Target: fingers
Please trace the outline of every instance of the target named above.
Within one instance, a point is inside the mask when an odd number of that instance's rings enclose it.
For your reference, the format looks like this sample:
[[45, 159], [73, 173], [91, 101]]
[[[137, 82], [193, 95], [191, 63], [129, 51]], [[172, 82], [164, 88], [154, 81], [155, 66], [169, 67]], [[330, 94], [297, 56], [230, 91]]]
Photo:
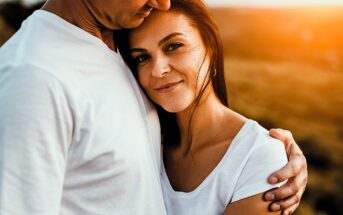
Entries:
[[271, 184], [276, 184], [280, 182], [282, 182], [290, 178], [295, 177], [298, 172], [300, 171], [298, 166], [291, 163], [291, 160], [286, 166], [274, 173], [268, 178], [268, 182]]
[[307, 171], [305, 171], [294, 177], [290, 178], [287, 182], [287, 183], [280, 187], [281, 188], [271, 190], [267, 192], [264, 196], [265, 200], [268, 201], [272, 201], [284, 199], [293, 195], [297, 195], [299, 192], [298, 197], [301, 197], [306, 187], [307, 183], [308, 176], [307, 175]]
[[269, 210], [274, 212], [275, 211], [283, 211], [282, 215], [283, 214], [285, 214], [289, 213], [289, 214], [293, 213], [300, 203], [302, 192], [299, 192], [299, 193], [281, 201], [271, 203], [269, 206]]
[[286, 215], [291, 214], [295, 211], [299, 204], [307, 183], [308, 178], [306, 158], [304, 156], [301, 150], [293, 138], [291, 132], [281, 129], [271, 129], [269, 133], [273, 137], [278, 139], [284, 143], [287, 154], [289, 161], [283, 168], [279, 170], [274, 173], [268, 178], [268, 182], [272, 184], [278, 183], [283, 181], [288, 180], [287, 183], [280, 187], [280, 188], [269, 191], [263, 196], [266, 201], [275, 201], [269, 205], [269, 209], [272, 211], [277, 211], [282, 210], [282, 215]]
[[272, 184], [275, 184], [286, 180], [293, 177], [297, 176], [301, 174], [307, 175], [307, 166], [306, 159], [299, 148], [296, 144], [292, 144], [290, 150], [289, 162], [284, 167], [279, 170], [275, 172], [268, 178], [268, 182]]
[[292, 139], [293, 137], [292, 138], [292, 133], [290, 131], [278, 128], [277, 128], [270, 129], [270, 135], [282, 141], [285, 141], [290, 138]]
[[279, 200], [284, 199], [295, 194], [299, 191], [300, 187], [300, 184], [296, 184], [294, 181], [294, 179], [290, 179], [286, 184], [278, 189], [274, 190], [272, 193], [274, 196], [274, 200]]
[[298, 206], [300, 202], [302, 196], [305, 190], [308, 178], [307, 171], [302, 171], [297, 175], [288, 179], [287, 183], [280, 187], [280, 188], [269, 191], [264, 195], [264, 199], [267, 201], [274, 201], [269, 207], [271, 211], [276, 211], [283, 210], [283, 214], [285, 214], [289, 213], [289, 214], [293, 213]]
[[[270, 206], [270, 210], [273, 211], [277, 211], [281, 210], [283, 212], [281, 213], [286, 215], [294, 213], [294, 212], [297, 208], [299, 206], [301, 197], [297, 197], [296, 195], [294, 196], [293, 196], [277, 203], [272, 203]], [[279, 209], [277, 210], [272, 210], [274, 209]], [[274, 206], [275, 205], [277, 206]]]
[[298, 203], [297, 205], [295, 205], [291, 207], [286, 210], [285, 209], [282, 213], [282, 215], [289, 215], [293, 214], [299, 205]]
[[291, 144], [295, 143], [295, 141], [293, 137], [291, 132], [287, 130], [276, 128], [278, 129], [271, 129], [269, 132], [270, 136], [271, 136], [281, 141], [285, 144], [285, 147], [288, 155], [288, 150]]
[[294, 179], [290, 179], [287, 183], [280, 188], [278, 189], [274, 189], [268, 192], [264, 195], [264, 199], [267, 201], [275, 201], [269, 205], [269, 210], [273, 211], [277, 211], [281, 210], [284, 212], [281, 214], [292, 214], [299, 205], [307, 183], [307, 177], [301, 176], [304, 178], [301, 185], [296, 185], [296, 182], [293, 182]]
[[269, 183], [274, 184], [284, 181], [288, 179], [296, 176], [305, 168], [304, 164], [303, 155], [294, 155], [284, 167], [279, 170], [275, 172], [271, 175], [269, 176], [268, 181]]
[[304, 155], [303, 155], [302, 151], [298, 145], [294, 142], [289, 146], [289, 152], [288, 156], [290, 160], [293, 157], [297, 157], [297, 156], [301, 158], [301, 159], [305, 159]]
[[[265, 197], [267, 201], [270, 201], [281, 200], [297, 194], [298, 192], [303, 190], [306, 185], [304, 183], [303, 185], [304, 181], [297, 180], [299, 181], [297, 181], [292, 178], [293, 179], [288, 180], [288, 182], [284, 185], [278, 189], [275, 189], [265, 194]], [[270, 198], [274, 197], [273, 198], [273, 199]]]

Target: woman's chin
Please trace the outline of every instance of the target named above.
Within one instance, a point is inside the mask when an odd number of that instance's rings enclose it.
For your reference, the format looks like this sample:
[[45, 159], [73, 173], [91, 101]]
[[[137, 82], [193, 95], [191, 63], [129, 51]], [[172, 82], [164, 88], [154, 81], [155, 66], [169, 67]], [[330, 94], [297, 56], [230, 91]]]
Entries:
[[171, 105], [160, 105], [164, 110], [170, 113], [176, 113], [183, 112], [186, 108], [185, 106]]

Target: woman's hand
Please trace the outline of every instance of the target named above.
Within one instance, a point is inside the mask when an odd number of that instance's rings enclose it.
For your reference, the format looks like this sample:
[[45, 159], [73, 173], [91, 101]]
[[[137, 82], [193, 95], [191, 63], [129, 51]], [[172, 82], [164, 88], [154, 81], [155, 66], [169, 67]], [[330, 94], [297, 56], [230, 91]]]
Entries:
[[286, 150], [289, 162], [286, 166], [271, 175], [268, 179], [268, 183], [275, 184], [284, 181], [288, 179], [287, 183], [277, 189], [274, 189], [265, 193], [264, 198], [267, 201], [273, 201], [268, 208], [272, 211], [277, 211], [282, 210], [282, 215], [292, 214], [296, 209], [299, 205], [303, 193], [304, 193], [308, 178], [307, 166], [306, 159], [298, 145], [296, 143], [292, 135], [289, 131], [281, 129], [271, 129], [269, 133], [271, 136], [283, 142]]

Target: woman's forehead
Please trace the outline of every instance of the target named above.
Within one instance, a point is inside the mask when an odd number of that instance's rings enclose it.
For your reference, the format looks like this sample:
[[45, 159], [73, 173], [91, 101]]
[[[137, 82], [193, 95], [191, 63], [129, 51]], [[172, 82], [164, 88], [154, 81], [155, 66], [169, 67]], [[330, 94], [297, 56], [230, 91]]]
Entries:
[[191, 22], [189, 18], [182, 13], [172, 12], [168, 11], [168, 12], [155, 11], [144, 21], [142, 25], [130, 31], [130, 42], [138, 41], [143, 42], [143, 40], [159, 38], [175, 32], [182, 33], [191, 37], [198, 36], [198, 31]]

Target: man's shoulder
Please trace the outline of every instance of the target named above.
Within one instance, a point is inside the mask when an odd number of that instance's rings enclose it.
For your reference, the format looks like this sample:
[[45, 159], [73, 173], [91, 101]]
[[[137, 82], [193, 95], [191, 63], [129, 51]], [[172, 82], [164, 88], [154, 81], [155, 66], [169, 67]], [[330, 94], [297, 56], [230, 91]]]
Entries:
[[20, 64], [8, 64], [0, 67], [0, 83], [2, 87], [6, 86], [12, 86], [16, 88], [29, 88], [33, 89], [34, 88], [41, 89], [53, 87], [56, 89], [60, 88], [64, 88], [61, 80], [50, 72], [38, 66], [27, 63]]

